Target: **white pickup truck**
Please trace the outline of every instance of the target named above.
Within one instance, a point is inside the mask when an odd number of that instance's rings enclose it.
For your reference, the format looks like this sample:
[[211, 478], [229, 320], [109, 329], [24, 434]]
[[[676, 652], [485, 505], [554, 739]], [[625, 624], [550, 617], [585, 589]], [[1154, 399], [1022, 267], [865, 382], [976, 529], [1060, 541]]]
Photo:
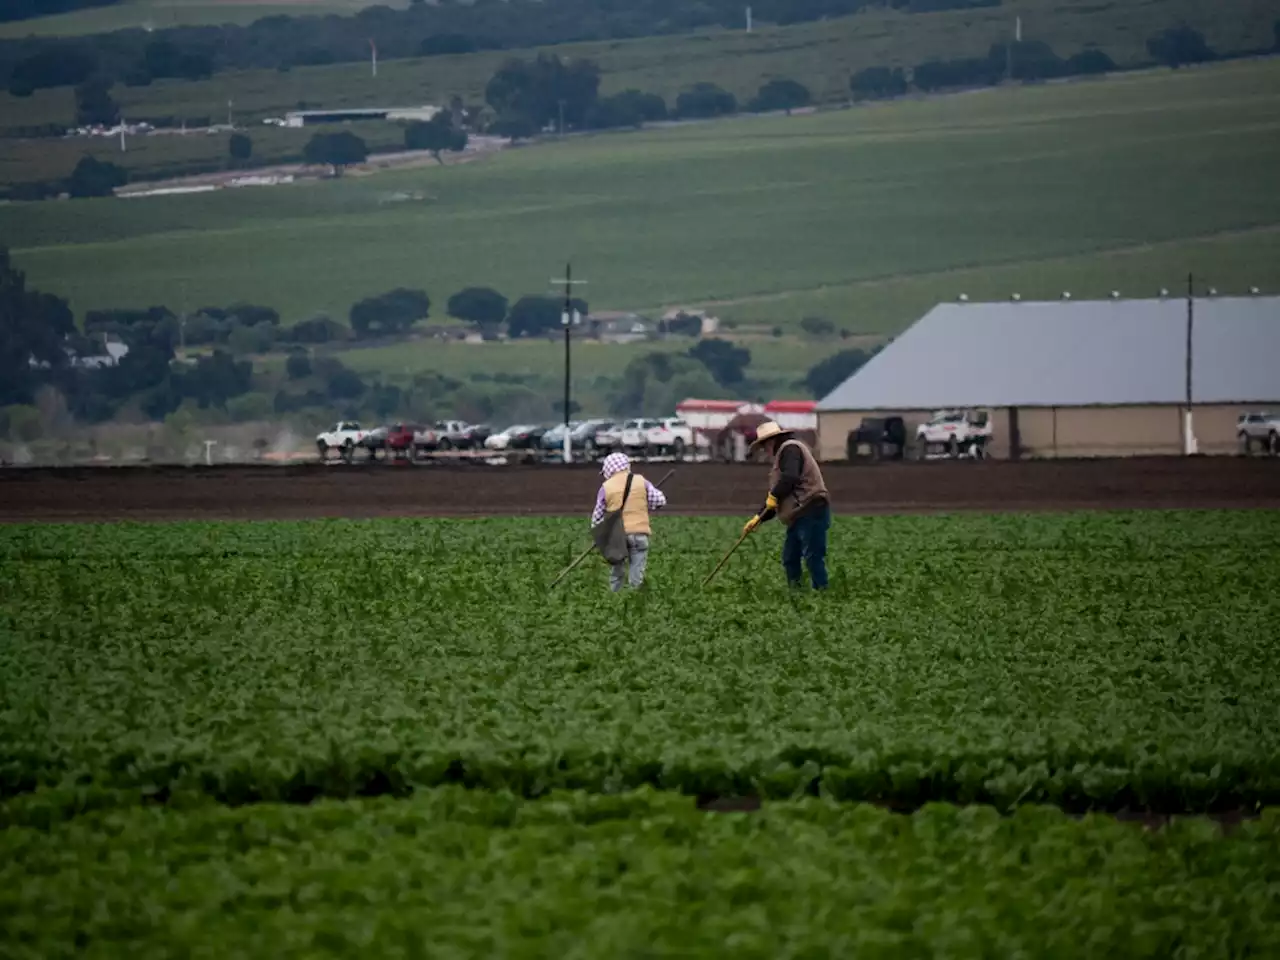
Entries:
[[316, 438], [317, 449], [322, 460], [326, 458], [330, 449], [337, 449], [341, 456], [349, 460], [352, 456], [356, 447], [364, 440], [368, 433], [356, 421], [339, 421], [330, 430], [319, 433]]
[[918, 426], [916, 433], [923, 458], [940, 455], [950, 457], [964, 456], [980, 459], [986, 456], [986, 446], [994, 433], [989, 415], [986, 411], [944, 410], [935, 412], [929, 421]]

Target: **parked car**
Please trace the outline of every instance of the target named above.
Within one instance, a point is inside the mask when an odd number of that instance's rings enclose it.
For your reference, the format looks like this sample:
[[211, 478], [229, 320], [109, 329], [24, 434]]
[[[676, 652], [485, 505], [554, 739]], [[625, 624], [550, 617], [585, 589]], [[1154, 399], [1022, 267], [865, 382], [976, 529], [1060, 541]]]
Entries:
[[464, 440], [467, 449], [483, 449], [485, 442], [492, 432], [492, 427], [488, 424], [476, 424], [470, 426], [464, 433]]
[[858, 427], [847, 434], [847, 456], [849, 460], [859, 459], [861, 446], [869, 447], [871, 459], [902, 459], [905, 455], [907, 435], [905, 421], [900, 415], [889, 417], [864, 417]]
[[940, 454], [952, 457], [963, 455], [977, 459], [985, 457], [987, 444], [993, 435], [993, 429], [988, 412], [982, 411], [953, 410], [935, 411], [931, 419], [917, 428], [917, 439], [921, 445], [922, 458]]
[[596, 429], [594, 437], [594, 446], [598, 452], [607, 453], [622, 448], [622, 421], [615, 421]]
[[369, 459], [372, 460], [377, 459], [378, 453], [387, 451], [387, 440], [391, 427], [384, 425], [368, 431], [361, 440], [357, 442], [357, 447], [367, 450]]
[[357, 421], [342, 421], [335, 424], [330, 430], [319, 433], [316, 438], [316, 445], [321, 459], [326, 459], [329, 449], [336, 449], [346, 459], [350, 460], [356, 447], [364, 438], [366, 433]]
[[[559, 423], [546, 430], [541, 439], [541, 445], [545, 453], [555, 453], [563, 450], [565, 429], [564, 423]], [[571, 431], [580, 425], [581, 421], [572, 419], [569, 423], [569, 430]]]
[[596, 436], [599, 431], [611, 425], [611, 421], [597, 418], [580, 421], [570, 432], [570, 440], [572, 449], [576, 452], [581, 452], [586, 459], [591, 460], [596, 458], [598, 451], [596, 441]]
[[491, 434], [484, 441], [484, 448], [497, 451], [514, 450], [527, 450], [539, 447], [542, 436], [545, 432], [545, 428], [532, 424], [515, 424], [500, 432]]
[[695, 445], [694, 432], [685, 420], [675, 417], [658, 420], [647, 430], [647, 445], [646, 452], [650, 455], [672, 455], [678, 460], [683, 459], [687, 451], [693, 449]]
[[421, 428], [417, 425], [399, 422], [391, 426], [386, 436], [386, 448], [390, 457], [405, 459], [413, 459], [417, 451], [416, 437]]
[[430, 426], [423, 425], [415, 428], [413, 432], [413, 451], [415, 458], [432, 451], [438, 449], [440, 437], [436, 430]]
[[482, 448], [491, 431], [488, 425], [472, 425], [460, 420], [437, 421], [434, 428], [438, 436], [438, 448], [443, 451], [454, 449], [465, 450]]
[[1244, 452], [1250, 453], [1255, 443], [1265, 451], [1271, 453], [1280, 453], [1280, 416], [1265, 412], [1240, 414], [1237, 424], [1238, 436]]
[[625, 421], [622, 426], [620, 440], [620, 445], [626, 453], [636, 455], [643, 455], [648, 451], [649, 443], [649, 431], [659, 425], [659, 420], [639, 418]]

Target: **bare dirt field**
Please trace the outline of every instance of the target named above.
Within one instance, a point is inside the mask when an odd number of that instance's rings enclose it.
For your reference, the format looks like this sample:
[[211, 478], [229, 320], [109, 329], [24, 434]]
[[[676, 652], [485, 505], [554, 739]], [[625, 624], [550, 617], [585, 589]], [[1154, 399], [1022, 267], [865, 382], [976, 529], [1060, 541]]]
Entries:
[[[0, 522], [219, 519], [298, 519], [323, 517], [589, 515], [600, 475], [594, 465], [544, 466], [317, 464], [297, 466], [19, 468], [0, 470]], [[824, 470], [836, 514], [1158, 508], [1280, 508], [1280, 459], [1168, 458], [1076, 461], [895, 463], [875, 465], [826, 464]], [[767, 469], [762, 465], [681, 464], [665, 487], [673, 515], [751, 514], [760, 504], [766, 491]], [[672, 465], [656, 463], [637, 468], [657, 481]]]

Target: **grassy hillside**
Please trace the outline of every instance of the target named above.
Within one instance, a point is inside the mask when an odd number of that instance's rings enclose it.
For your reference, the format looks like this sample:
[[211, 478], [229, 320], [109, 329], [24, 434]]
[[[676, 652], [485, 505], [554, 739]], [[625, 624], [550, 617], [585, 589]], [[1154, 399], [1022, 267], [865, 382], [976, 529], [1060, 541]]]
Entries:
[[[1048, 41], [1063, 57], [1089, 46], [1098, 46], [1121, 64], [1147, 63], [1146, 38], [1184, 21], [1204, 33], [1211, 46], [1220, 51], [1266, 48], [1273, 42], [1273, 23], [1280, 14], [1273, 0], [1221, 0], [1210, 6], [1195, 0], [1007, 0], [999, 7], [912, 15], [885, 9], [842, 18], [787, 27], [758, 27], [751, 33], [729, 30], [621, 41], [559, 45], [551, 49], [563, 56], [592, 58], [602, 66], [604, 94], [635, 87], [661, 94], [671, 103], [680, 91], [696, 82], [710, 79], [746, 100], [768, 79], [788, 75], [806, 84], [820, 101], [846, 99], [851, 73], [875, 64], [910, 66], [932, 57], [978, 56], [1010, 35], [1014, 16], [1022, 16], [1024, 38]], [[224, 74], [207, 82], [159, 81], [148, 87], [118, 87], [114, 93], [128, 116], [224, 117], [228, 98], [235, 101], [237, 116], [249, 122], [296, 108], [299, 102], [328, 107], [444, 102], [454, 93], [471, 102], [482, 102], [484, 84], [507, 55], [531, 55], [533, 51], [492, 52], [383, 62], [375, 79], [366, 62], [278, 71], [246, 71]], [[20, 100], [0, 92], [0, 114], [6, 126], [73, 121], [74, 103], [70, 89], [58, 89]]]
[[[510, 151], [486, 162], [334, 182], [149, 200], [29, 204], [0, 208], [0, 233], [36, 286], [71, 296], [76, 309], [158, 303], [180, 308], [242, 300], [273, 304], [291, 321], [320, 311], [342, 318], [353, 300], [400, 285], [424, 287], [438, 304], [467, 284], [494, 285], [510, 296], [547, 292], [549, 280], [571, 256], [597, 310], [720, 302], [723, 317], [792, 326], [808, 313], [821, 313], [852, 332], [896, 331], [933, 303], [963, 290], [972, 295], [1098, 295], [1114, 287], [1133, 293], [1178, 286], [1192, 269], [1223, 288], [1280, 286], [1280, 198], [1273, 185], [1280, 164], [1280, 61], [1262, 61], [897, 103], [808, 116], [743, 119], [635, 134], [608, 135]], [[419, 201], [391, 202], [397, 192], [418, 192]]]
[[[0, 140], [0, 183], [12, 184], [41, 182], [68, 177], [83, 156], [88, 155], [125, 167], [133, 181], [168, 178], [223, 169], [229, 161], [229, 133], [208, 134], [200, 129], [188, 133], [127, 137], [124, 152], [116, 137]], [[249, 131], [253, 144], [254, 168], [265, 164], [301, 162], [306, 144], [315, 133], [314, 129], [287, 129], [275, 127], [260, 127]], [[366, 122], [349, 125], [348, 129], [364, 139], [370, 150], [403, 149], [404, 131], [400, 126], [383, 122]]]
[[[127, 0], [116, 5], [82, 10], [58, 15], [0, 24], [0, 37], [47, 36], [65, 36], [98, 33], [131, 28], [162, 29], [175, 26], [233, 23], [242, 24], [270, 15], [348, 14], [371, 4], [366, 0], [244, 0]], [[380, 0], [388, 6], [405, 6], [404, 0]]]

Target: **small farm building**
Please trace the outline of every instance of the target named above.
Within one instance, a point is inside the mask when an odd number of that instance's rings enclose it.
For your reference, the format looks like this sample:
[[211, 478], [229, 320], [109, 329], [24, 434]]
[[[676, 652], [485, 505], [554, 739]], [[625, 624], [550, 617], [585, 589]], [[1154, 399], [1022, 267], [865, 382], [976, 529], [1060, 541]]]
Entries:
[[823, 459], [845, 458], [847, 435], [866, 417], [903, 416], [910, 436], [936, 410], [967, 409], [988, 412], [995, 428], [988, 454], [995, 457], [1052, 457], [1235, 453], [1239, 448], [1236, 418], [1242, 413], [1280, 410], [1280, 297], [1200, 297], [1191, 302], [1191, 441], [1186, 435], [1188, 300], [1175, 298], [1134, 300], [974, 303], [939, 304], [817, 404], [820, 454]]
[[286, 127], [301, 127], [327, 123], [342, 123], [356, 121], [381, 120], [392, 121], [402, 120], [411, 121], [430, 121], [442, 108], [435, 106], [411, 106], [409, 107], [355, 108], [324, 110], [298, 110], [287, 112], [284, 117], [282, 125]]
[[765, 404], [764, 413], [784, 428], [800, 431], [811, 431], [817, 428], [816, 401], [798, 401], [776, 400]]

